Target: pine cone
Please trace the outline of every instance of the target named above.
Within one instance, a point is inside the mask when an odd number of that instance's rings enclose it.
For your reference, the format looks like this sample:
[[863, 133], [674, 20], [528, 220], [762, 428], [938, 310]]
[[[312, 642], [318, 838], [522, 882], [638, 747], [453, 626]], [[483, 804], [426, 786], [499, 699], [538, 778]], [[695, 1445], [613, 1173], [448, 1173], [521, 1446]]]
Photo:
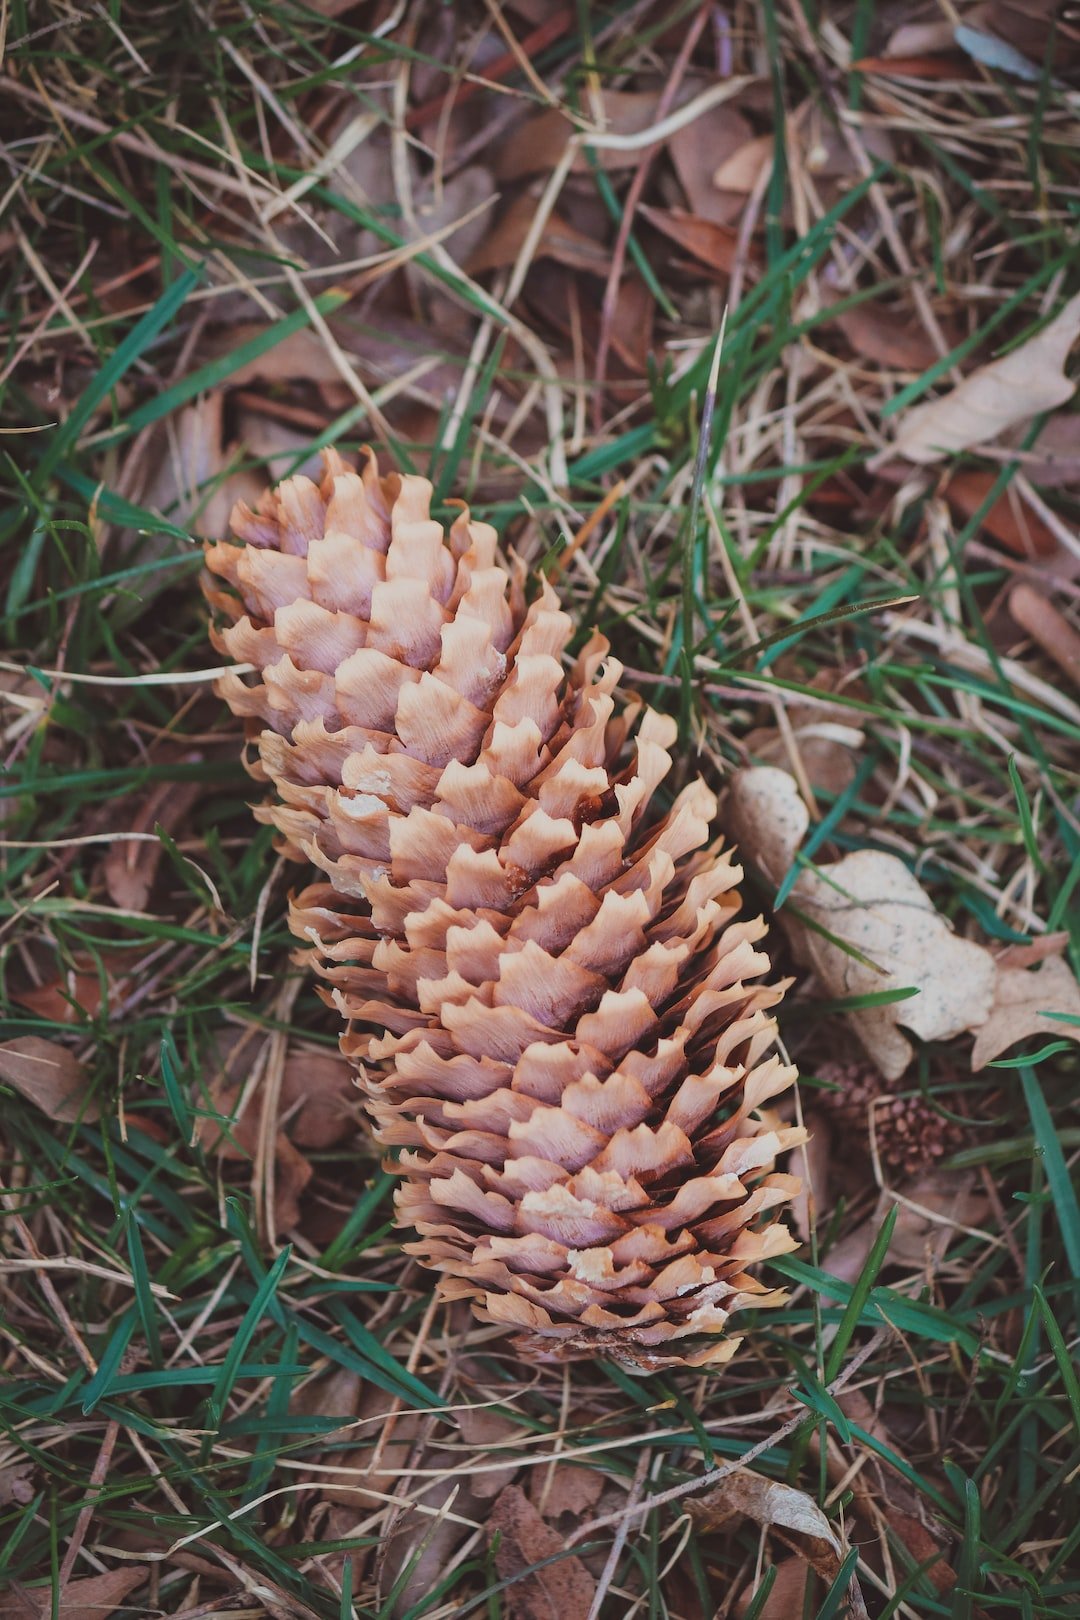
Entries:
[[232, 590], [206, 590], [225, 625], [211, 634], [220, 652], [257, 670], [225, 675], [219, 689], [259, 747], [251, 772], [277, 794], [255, 814], [277, 827], [289, 855], [310, 860], [328, 876], [294, 899], [291, 922], [348, 1023], [342, 1049], [355, 1061], [379, 1142], [400, 1151], [397, 1219], [419, 1235], [406, 1249], [439, 1273], [444, 1297], [469, 1299], [482, 1319], [512, 1326], [533, 1355], [609, 1354], [641, 1367], [726, 1361], [738, 1341], [722, 1335], [737, 1308], [778, 1302], [744, 1267], [794, 1246], [785, 1227], [758, 1217], [791, 1199], [799, 1183], [773, 1164], [802, 1135], [760, 1112], [795, 1076], [769, 1049], [782, 986], [747, 984], [768, 970], [761, 920], [736, 921], [740, 869], [708, 839], [716, 800], [699, 779], [683, 789], [665, 816], [648, 818], [649, 802], [668, 769], [676, 725], [615, 691], [621, 670], [599, 634], [564, 668], [573, 625], [546, 580], [529, 602], [523, 565], [498, 563], [495, 530], [461, 511], [447, 533], [430, 516], [431, 485], [419, 477], [380, 476], [370, 453], [359, 475], [328, 451], [321, 484], [296, 476], [231, 520], [240, 545], [210, 545], [206, 563]]

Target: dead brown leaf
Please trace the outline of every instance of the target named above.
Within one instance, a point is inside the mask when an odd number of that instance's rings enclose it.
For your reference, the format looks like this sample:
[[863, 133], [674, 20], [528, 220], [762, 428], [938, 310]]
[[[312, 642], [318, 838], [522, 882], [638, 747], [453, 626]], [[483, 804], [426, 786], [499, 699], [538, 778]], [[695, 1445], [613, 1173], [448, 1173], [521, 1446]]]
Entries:
[[1065, 929], [1045, 934], [1025, 944], [1015, 943], [1007, 945], [995, 952], [995, 961], [999, 969], [1025, 969], [1035, 966], [1049, 957], [1060, 956], [1069, 945], [1070, 935]]
[[[523, 1437], [522, 1427], [501, 1414], [482, 1407], [466, 1407], [457, 1414], [458, 1426], [466, 1445], [477, 1454], [476, 1460], [484, 1464], [486, 1471], [479, 1471], [467, 1463], [462, 1471], [467, 1471], [469, 1491], [474, 1498], [485, 1501], [497, 1495], [502, 1489], [511, 1484], [519, 1466], [520, 1454], [510, 1449], [520, 1445]], [[486, 1466], [501, 1456], [511, 1457], [504, 1468], [490, 1468]]]
[[607, 1477], [598, 1470], [575, 1464], [556, 1463], [550, 1468], [534, 1468], [529, 1471], [529, 1498], [541, 1514], [550, 1519], [557, 1519], [566, 1513], [577, 1520], [596, 1507], [608, 1483]]
[[[989, 1014], [997, 971], [991, 955], [983, 946], [956, 937], [919, 883], [898, 858], [880, 851], [859, 849], [831, 865], [803, 872], [792, 890], [787, 926], [798, 957], [814, 968], [828, 996], [840, 998], [915, 987], [915, 997], [848, 1013], [851, 1024], [873, 1062], [890, 1079], [904, 1073], [914, 1049], [899, 1026], [912, 1030], [924, 1041], [946, 1040], [977, 1026]], [[777, 886], [789, 869], [809, 826], [809, 815], [791, 775], [765, 765], [735, 774], [729, 795], [729, 821], [741, 849]], [[793, 912], [802, 912], [817, 929], [800, 922]]]
[[[119, 839], [109, 847], [103, 863], [103, 875], [110, 898], [119, 910], [141, 912], [149, 898], [165, 850], [160, 840]], [[133, 818], [130, 831], [147, 833], [159, 824], [169, 836], [174, 834], [198, 800], [202, 789], [199, 783], [171, 782], [162, 784], [146, 796]], [[200, 756], [191, 754], [184, 762], [195, 762]]]
[[645, 376], [651, 351], [656, 307], [651, 292], [639, 276], [632, 274], [625, 276], [619, 287], [610, 333], [612, 348], [632, 375]]
[[1080, 295], [1075, 295], [1043, 330], [1005, 355], [978, 368], [951, 391], [937, 399], [912, 407], [901, 419], [892, 452], [918, 463], [933, 463], [949, 453], [991, 442], [1010, 427], [1071, 400], [1077, 384], [1064, 373], [1065, 362], [1080, 331]]
[[356, 1129], [359, 1116], [359, 1096], [351, 1064], [337, 1052], [298, 1044], [291, 1046], [285, 1064], [281, 1094], [281, 1118], [284, 1129], [297, 1146], [312, 1151], [323, 1151], [336, 1145]]
[[[301, 1148], [319, 1152], [335, 1145], [356, 1128], [358, 1099], [350, 1065], [340, 1054], [300, 1044], [292, 1044], [286, 1057], [278, 1100], [278, 1125], [274, 1153], [274, 1194], [276, 1223], [284, 1230], [295, 1226], [300, 1218], [300, 1198], [312, 1179], [314, 1169]], [[208, 1117], [199, 1122], [199, 1138], [205, 1150], [215, 1152], [228, 1162], [254, 1160], [258, 1150], [263, 1102], [262, 1089], [257, 1089], [238, 1118], [224, 1130]], [[224, 1045], [222, 1069], [209, 1084], [210, 1102], [222, 1119], [231, 1120], [242, 1096], [238, 1082], [248, 1074], [255, 1055], [251, 1043], [240, 1038]]]
[[1067, 1015], [1080, 1021], [1080, 986], [1065, 960], [1059, 955], [1030, 970], [1006, 969], [998, 972], [989, 1016], [977, 1027], [971, 1067], [976, 1072], [1020, 1042], [1034, 1035], [1080, 1041], [1080, 1022], [1068, 1022], [1043, 1015], [1050, 1012]]
[[638, 209], [639, 214], [663, 234], [714, 271], [729, 274], [734, 267], [737, 250], [737, 233], [733, 228], [700, 218], [681, 209], [665, 210], [643, 204]]
[[1009, 612], [1014, 620], [1059, 667], [1073, 684], [1080, 686], [1080, 636], [1066, 617], [1045, 595], [1026, 582], [1022, 581], [1013, 586], [1009, 596]]
[[[558, 164], [577, 126], [557, 108], [548, 108], [513, 129], [501, 144], [494, 157], [495, 174], [499, 180], [513, 180], [539, 173], [548, 173]], [[605, 133], [622, 135], [639, 134], [655, 122], [661, 93], [657, 90], [639, 91], [604, 90], [602, 94]], [[604, 146], [596, 149], [596, 159], [604, 169], [634, 168], [647, 153], [653, 154], [660, 148], [658, 144], [626, 151]], [[588, 173], [591, 165], [582, 150], [574, 157], [572, 172]]]
[[[758, 1620], [792, 1620], [792, 1616], [801, 1616], [804, 1611], [805, 1595], [809, 1572], [808, 1565], [796, 1556], [783, 1560], [775, 1566], [777, 1573], [763, 1607], [758, 1610]], [[739, 1599], [738, 1612], [740, 1616], [745, 1615], [752, 1603], [758, 1588], [757, 1583]]]
[[[73, 963], [64, 965], [56, 976], [37, 986], [11, 990], [11, 999], [48, 1022], [75, 1025], [82, 1022], [83, 1017], [94, 1018], [101, 1011], [103, 997], [102, 980], [96, 964], [84, 958], [79, 958]], [[122, 987], [110, 980], [106, 987], [109, 993]], [[106, 969], [111, 964], [102, 961]]]
[[253, 500], [263, 491], [264, 480], [250, 471], [224, 472], [236, 455], [235, 448], [226, 444], [224, 425], [224, 391], [219, 389], [206, 393], [168, 418], [161, 428], [153, 455], [144, 455], [144, 462], [153, 471], [141, 494], [142, 505], [165, 516], [169, 522], [203, 537], [216, 538], [226, 533], [229, 516], [237, 500]]
[[745, 194], [740, 192], [721, 193], [714, 182], [714, 173], [730, 158], [753, 140], [753, 129], [747, 119], [729, 102], [709, 108], [699, 119], [677, 131], [669, 140], [667, 149], [693, 215], [720, 225], [730, 225], [738, 218], [745, 204]]
[[878, 301], [868, 300], [836, 313], [833, 318], [847, 339], [859, 360], [870, 360], [889, 368], [907, 372], [922, 373], [938, 358], [938, 351], [929, 335], [921, 325], [906, 314]]
[[[809, 684], [821, 691], [821, 698], [809, 696], [791, 705], [788, 711], [788, 732], [807, 778], [814, 789], [838, 795], [846, 790], [855, 777], [857, 752], [864, 746], [864, 732], [852, 724], [853, 710], [828, 700], [843, 678], [843, 671], [820, 670]], [[788, 738], [773, 725], [753, 729], [745, 739], [745, 748], [753, 760], [785, 767], [790, 763]], [[852, 692], [851, 682], [845, 682], [844, 691]]]
[[912, 1515], [899, 1511], [891, 1502], [886, 1509], [886, 1516], [889, 1527], [905, 1545], [914, 1564], [925, 1566], [927, 1575], [940, 1595], [949, 1592], [956, 1583], [957, 1574], [945, 1558], [939, 1543], [923, 1523]]
[[1080, 484], [1080, 413], [1057, 412], [1046, 420], [1030, 453], [1036, 460], [1024, 462], [1024, 470], [1032, 483], [1047, 488]]
[[0, 1463], [0, 1508], [14, 1506], [24, 1506], [33, 1499], [35, 1493], [32, 1481], [35, 1465], [32, 1459], [25, 1457], [14, 1457], [10, 1460]]
[[[1050, 558], [1058, 551], [1058, 539], [1045, 521], [1021, 496], [1015, 487], [1010, 486], [992, 502], [982, 515], [979, 526], [1018, 556], [1028, 558]], [[966, 469], [950, 476], [941, 491], [954, 516], [966, 522], [983, 508], [996, 481], [995, 473], [976, 469]]]
[[[698, 1528], [705, 1532], [721, 1530], [731, 1519], [740, 1516], [749, 1518], [794, 1550], [827, 1584], [835, 1579], [844, 1555], [844, 1547], [826, 1516], [805, 1492], [741, 1468], [703, 1496], [687, 1500], [687, 1513]], [[848, 1590], [849, 1613], [854, 1617], [867, 1614], [855, 1579]]]
[[9, 1085], [51, 1118], [65, 1123], [96, 1120], [99, 1116], [98, 1103], [88, 1095], [89, 1078], [83, 1066], [68, 1049], [58, 1043], [36, 1036], [24, 1036], [0, 1046], [0, 1080]]
[[[489, 270], [510, 266], [516, 261], [535, 217], [536, 199], [527, 191], [517, 197], [472, 253], [466, 267], [470, 275], [477, 275]], [[610, 252], [600, 243], [595, 241], [556, 212], [552, 211], [536, 250], [535, 259], [550, 258], [567, 266], [596, 276], [605, 277], [610, 269]]]
[[766, 171], [771, 171], [774, 158], [775, 142], [773, 135], [769, 134], [751, 139], [720, 162], [713, 172], [713, 185], [717, 190], [749, 195], [759, 184], [763, 183]]
[[[499, 1579], [511, 1581], [505, 1592], [508, 1615], [514, 1620], [588, 1620], [596, 1588], [593, 1578], [577, 1556], [556, 1557], [563, 1551], [563, 1538], [545, 1522], [519, 1486], [505, 1487], [491, 1509], [486, 1525], [489, 1542], [499, 1535], [494, 1560]], [[558, 1559], [539, 1570], [532, 1567], [554, 1557]]]
[[[978, 1190], [972, 1173], [937, 1169], [904, 1184], [888, 1255], [891, 1263], [923, 1271], [936, 1269], [964, 1227], [979, 1229], [989, 1216], [989, 1200]], [[893, 1193], [883, 1189], [872, 1214], [830, 1250], [825, 1267], [830, 1274], [852, 1284], [859, 1276], [883, 1222], [898, 1200]]]
[[[144, 1583], [149, 1574], [149, 1566], [125, 1565], [99, 1575], [69, 1581], [60, 1594], [58, 1613], [65, 1620], [101, 1620], [122, 1604], [129, 1594]], [[52, 1582], [44, 1586], [14, 1588], [0, 1596], [0, 1620], [44, 1620], [52, 1611]]]

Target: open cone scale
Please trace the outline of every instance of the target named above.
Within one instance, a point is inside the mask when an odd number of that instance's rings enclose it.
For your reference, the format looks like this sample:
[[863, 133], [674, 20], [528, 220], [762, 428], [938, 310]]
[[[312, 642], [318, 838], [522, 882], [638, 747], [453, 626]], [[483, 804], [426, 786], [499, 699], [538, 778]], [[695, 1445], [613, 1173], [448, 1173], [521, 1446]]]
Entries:
[[763, 922], [738, 919], [740, 870], [710, 837], [715, 797], [694, 779], [660, 817], [649, 806], [669, 767], [676, 726], [617, 689], [621, 669], [597, 634], [567, 668], [573, 625], [548, 581], [528, 592], [524, 567], [499, 562], [494, 529], [461, 512], [447, 532], [430, 517], [431, 485], [419, 477], [380, 476], [370, 453], [358, 474], [328, 451], [320, 484], [295, 476], [231, 519], [237, 541], [209, 545], [207, 594], [219, 616], [214, 645], [256, 673], [227, 673], [219, 688], [258, 749], [248, 768], [275, 792], [255, 813], [278, 828], [284, 850], [326, 874], [293, 899], [291, 923], [347, 1023], [342, 1045], [355, 1064], [380, 1144], [399, 1151], [398, 1221], [418, 1234], [407, 1250], [438, 1273], [445, 1298], [469, 1300], [481, 1318], [517, 1329], [518, 1343], [538, 1356], [610, 1355], [639, 1368], [724, 1362], [739, 1342], [726, 1329], [733, 1311], [778, 1300], [746, 1267], [793, 1246], [775, 1213], [799, 1188], [775, 1163], [803, 1134], [778, 1122], [768, 1105], [795, 1077], [771, 1050], [781, 986], [764, 984]]

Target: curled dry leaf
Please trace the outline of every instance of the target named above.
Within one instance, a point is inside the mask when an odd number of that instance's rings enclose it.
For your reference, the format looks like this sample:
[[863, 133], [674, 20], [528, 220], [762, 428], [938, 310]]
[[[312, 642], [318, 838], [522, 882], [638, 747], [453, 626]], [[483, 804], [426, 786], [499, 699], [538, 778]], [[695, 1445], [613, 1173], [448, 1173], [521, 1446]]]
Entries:
[[[829, 1519], [805, 1492], [746, 1470], [739, 1470], [701, 1497], [688, 1500], [687, 1513], [700, 1531], [721, 1530], [733, 1517], [746, 1516], [789, 1546], [828, 1584], [836, 1578], [845, 1550]], [[866, 1612], [857, 1583], [853, 1580], [848, 1592], [849, 1613], [854, 1617], [864, 1617]]]
[[52, 1118], [65, 1123], [97, 1120], [100, 1110], [95, 1100], [88, 1095], [89, 1079], [83, 1066], [68, 1049], [58, 1043], [35, 1036], [25, 1036], [0, 1046], [0, 1081], [10, 1086]]
[[[511, 1484], [500, 1493], [486, 1522], [489, 1542], [499, 1535], [493, 1561], [499, 1579], [511, 1581], [505, 1592], [508, 1615], [514, 1620], [588, 1620], [597, 1586], [578, 1556], [557, 1557], [563, 1550], [563, 1538], [550, 1527], [520, 1488]], [[533, 1567], [549, 1559], [556, 1559], [542, 1568]]]
[[687, 1512], [699, 1529], [706, 1532], [722, 1528], [733, 1518], [741, 1515], [752, 1519], [766, 1529], [782, 1529], [823, 1545], [815, 1553], [827, 1561], [830, 1556], [838, 1561], [842, 1555], [842, 1545], [832, 1526], [821, 1510], [806, 1493], [748, 1470], [739, 1470], [702, 1496], [688, 1499]]
[[918, 463], [932, 463], [953, 452], [988, 443], [1012, 426], [1070, 400], [1077, 384], [1063, 372], [1069, 352], [1080, 332], [1080, 293], [1038, 334], [1003, 356], [979, 368], [942, 397], [913, 407], [902, 417], [892, 451]]
[[1080, 1021], [1080, 986], [1063, 957], [1054, 957], [1031, 970], [1015, 969], [999, 970], [989, 1015], [977, 1030], [972, 1057], [972, 1069], [977, 1071], [1015, 1045], [1032, 1036], [1069, 1039], [1080, 1042], [1080, 1023], [1043, 1016], [1047, 1013], [1063, 1014]]
[[[816, 972], [829, 996], [845, 998], [915, 988], [919, 993], [909, 999], [854, 1011], [847, 1016], [870, 1057], [886, 1077], [895, 1078], [904, 1071], [914, 1052], [900, 1025], [927, 1041], [950, 1039], [981, 1024], [990, 1012], [996, 974], [995, 962], [983, 946], [956, 937], [925, 891], [899, 859], [880, 851], [860, 850], [829, 866], [803, 872], [794, 886], [787, 923], [798, 956]], [[786, 772], [765, 766], [737, 773], [729, 794], [729, 820], [741, 850], [778, 886], [787, 872], [808, 829], [809, 817], [794, 781]]]

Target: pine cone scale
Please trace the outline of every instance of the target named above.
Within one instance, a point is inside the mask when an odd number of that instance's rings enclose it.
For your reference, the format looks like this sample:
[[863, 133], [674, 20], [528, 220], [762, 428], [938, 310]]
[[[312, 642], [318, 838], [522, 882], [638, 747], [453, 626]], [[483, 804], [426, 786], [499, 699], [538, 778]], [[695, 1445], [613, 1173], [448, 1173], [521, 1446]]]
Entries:
[[295, 899], [291, 921], [347, 1024], [342, 1048], [354, 1058], [379, 1141], [400, 1151], [397, 1217], [418, 1234], [408, 1251], [439, 1272], [445, 1297], [470, 1299], [482, 1317], [517, 1328], [530, 1348], [549, 1355], [607, 1352], [643, 1366], [726, 1360], [731, 1311], [774, 1298], [744, 1267], [792, 1246], [783, 1225], [760, 1217], [791, 1199], [797, 1184], [773, 1165], [801, 1133], [776, 1124], [767, 1107], [794, 1074], [766, 1051], [776, 1033], [768, 1013], [782, 989], [757, 982], [768, 969], [759, 922], [737, 922], [739, 868], [708, 842], [716, 801], [701, 781], [691, 782], [659, 818], [652, 801], [669, 768], [674, 724], [618, 696], [620, 668], [599, 636], [565, 667], [573, 625], [546, 581], [529, 604], [521, 568], [497, 563], [494, 531], [460, 513], [447, 533], [429, 517], [430, 488], [421, 479], [380, 478], [372, 457], [354, 474], [329, 452], [321, 485], [295, 478], [232, 522], [241, 544], [208, 548], [219, 651], [255, 672], [223, 676], [220, 689], [259, 746], [251, 774], [276, 790], [261, 814], [275, 824], [289, 853], [310, 859], [326, 876]]

